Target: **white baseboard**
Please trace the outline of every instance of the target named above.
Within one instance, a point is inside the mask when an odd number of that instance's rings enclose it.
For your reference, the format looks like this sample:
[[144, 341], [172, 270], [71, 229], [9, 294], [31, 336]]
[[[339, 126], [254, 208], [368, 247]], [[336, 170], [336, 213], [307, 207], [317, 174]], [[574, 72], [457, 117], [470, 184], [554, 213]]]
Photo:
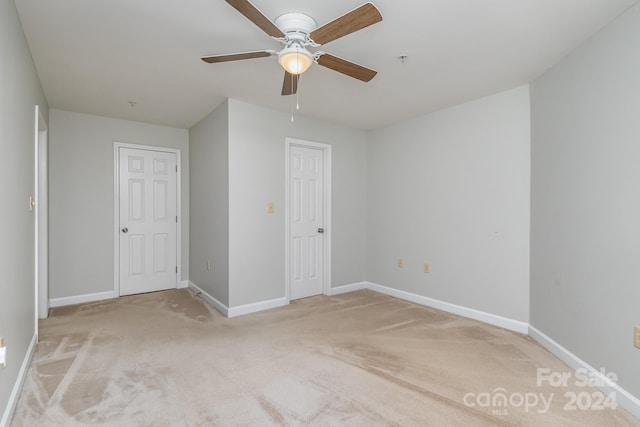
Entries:
[[188, 280], [188, 287], [198, 294], [204, 300], [224, 315], [230, 318], [253, 313], [283, 306], [288, 304], [286, 297], [254, 303], [230, 308], [202, 289], [194, 283]]
[[581, 369], [587, 370], [589, 378], [597, 378], [599, 383], [604, 385], [598, 388], [604, 393], [607, 394], [612, 392], [615, 393], [617, 403], [628, 411], [637, 418], [640, 419], [640, 400], [588, 364], [558, 343], [533, 326], [529, 325], [529, 336], [550, 352], [557, 357], [574, 370]]
[[330, 288], [330, 289], [327, 295], [332, 296], [356, 291], [366, 289], [367, 285], [367, 282], [361, 282], [357, 283], [349, 284]]
[[234, 317], [253, 313], [274, 308], [285, 306], [289, 304], [289, 303], [285, 297], [280, 298], [244, 305], [229, 308], [228, 317]]
[[78, 304], [97, 301], [115, 298], [114, 291], [106, 291], [97, 293], [73, 296], [69, 297], [56, 298], [50, 299], [49, 303], [49, 307], [53, 308], [58, 307]]
[[[115, 298], [116, 296], [114, 291], [106, 291], [97, 293], [81, 295], [66, 297], [50, 299], [49, 303], [49, 307], [53, 308], [58, 307], [78, 304], [97, 301]], [[176, 289], [189, 288], [189, 281], [182, 281], [177, 284]]]
[[24, 384], [33, 355], [34, 355], [37, 342], [37, 335], [34, 334], [31, 341], [24, 358], [15, 383], [0, 423], [0, 427], [5, 427], [9, 426], [17, 406], [18, 400]]
[[224, 315], [224, 316], [229, 317], [229, 308], [224, 304], [211, 295], [189, 280], [188, 283], [188, 288], [192, 289], [195, 293], [199, 295], [202, 299]]
[[528, 323], [492, 314], [442, 301], [419, 295], [389, 287], [369, 282], [367, 282], [366, 289], [367, 289], [412, 302], [458, 315], [476, 320], [523, 334], [528, 334], [529, 330]]

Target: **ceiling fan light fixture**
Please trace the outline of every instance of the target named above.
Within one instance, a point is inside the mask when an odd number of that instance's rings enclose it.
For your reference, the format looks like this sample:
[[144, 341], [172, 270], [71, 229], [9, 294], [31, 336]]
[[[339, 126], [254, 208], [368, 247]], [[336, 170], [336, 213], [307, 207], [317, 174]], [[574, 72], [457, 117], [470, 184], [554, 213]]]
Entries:
[[313, 63], [313, 57], [309, 51], [303, 48], [296, 46], [283, 49], [278, 56], [278, 60], [281, 66], [290, 74], [297, 75], [304, 73]]

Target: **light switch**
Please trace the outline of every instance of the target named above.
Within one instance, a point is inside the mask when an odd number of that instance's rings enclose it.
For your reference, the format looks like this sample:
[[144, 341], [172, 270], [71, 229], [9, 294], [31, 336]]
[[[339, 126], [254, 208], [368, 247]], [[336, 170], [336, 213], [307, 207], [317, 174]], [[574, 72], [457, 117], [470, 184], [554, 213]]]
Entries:
[[273, 214], [275, 209], [274, 204], [273, 202], [269, 202], [267, 206], [267, 213], [269, 214]]

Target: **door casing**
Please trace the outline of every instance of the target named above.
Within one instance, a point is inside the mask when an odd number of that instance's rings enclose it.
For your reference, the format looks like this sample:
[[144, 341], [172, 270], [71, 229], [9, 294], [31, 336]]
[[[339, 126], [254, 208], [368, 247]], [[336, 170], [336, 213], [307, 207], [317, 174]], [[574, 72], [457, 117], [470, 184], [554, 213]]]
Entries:
[[181, 265], [182, 261], [181, 252], [182, 241], [181, 236], [182, 221], [181, 202], [181, 176], [182, 172], [181, 165], [181, 150], [172, 148], [144, 145], [118, 142], [114, 142], [114, 297], [119, 297], [120, 293], [120, 217], [119, 213], [120, 207], [119, 174], [119, 148], [125, 148], [156, 151], [172, 153], [176, 154], [176, 163], [178, 167], [178, 172], [176, 175], [176, 213], [178, 217], [176, 231], [176, 261], [177, 265], [176, 284], [176, 288], [181, 288]]
[[38, 335], [38, 319], [43, 319], [47, 317], [49, 308], [48, 269], [48, 128], [41, 111], [40, 107], [36, 104], [35, 109], [35, 192], [34, 200], [35, 222], [35, 257], [34, 261], [35, 269], [35, 335]]
[[314, 149], [323, 151], [324, 157], [324, 167], [323, 176], [324, 180], [323, 209], [324, 220], [325, 226], [323, 252], [323, 295], [329, 295], [331, 287], [331, 239], [332, 233], [331, 210], [331, 164], [332, 154], [331, 145], [292, 138], [285, 138], [285, 251], [285, 295], [288, 304], [291, 300], [290, 298], [291, 272], [290, 267], [291, 262], [290, 258], [291, 254], [290, 247], [291, 232], [290, 203], [290, 187], [291, 173], [290, 169], [291, 147], [296, 146]]

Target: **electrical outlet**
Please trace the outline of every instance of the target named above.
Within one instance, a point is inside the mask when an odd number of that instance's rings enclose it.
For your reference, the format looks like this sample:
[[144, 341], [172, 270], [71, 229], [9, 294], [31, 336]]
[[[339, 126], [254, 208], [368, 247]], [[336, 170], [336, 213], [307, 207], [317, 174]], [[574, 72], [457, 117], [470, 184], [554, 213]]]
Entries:
[[424, 273], [430, 273], [430, 264], [426, 262], [423, 265], [423, 269]]
[[209, 260], [211, 259], [207, 260], [206, 265], [206, 270], [209, 271], [211, 270], [211, 260]]
[[635, 347], [640, 349], [640, 326], [636, 326], [635, 328], [634, 326], [634, 345]]
[[269, 214], [273, 214], [275, 210], [275, 207], [273, 202], [269, 202], [267, 205], [267, 213]]
[[4, 346], [4, 342], [3, 337], [0, 337], [0, 367], [5, 368], [6, 366], [6, 347]]
[[400, 259], [398, 259], [397, 264], [398, 268], [403, 268], [403, 261], [400, 257]]

